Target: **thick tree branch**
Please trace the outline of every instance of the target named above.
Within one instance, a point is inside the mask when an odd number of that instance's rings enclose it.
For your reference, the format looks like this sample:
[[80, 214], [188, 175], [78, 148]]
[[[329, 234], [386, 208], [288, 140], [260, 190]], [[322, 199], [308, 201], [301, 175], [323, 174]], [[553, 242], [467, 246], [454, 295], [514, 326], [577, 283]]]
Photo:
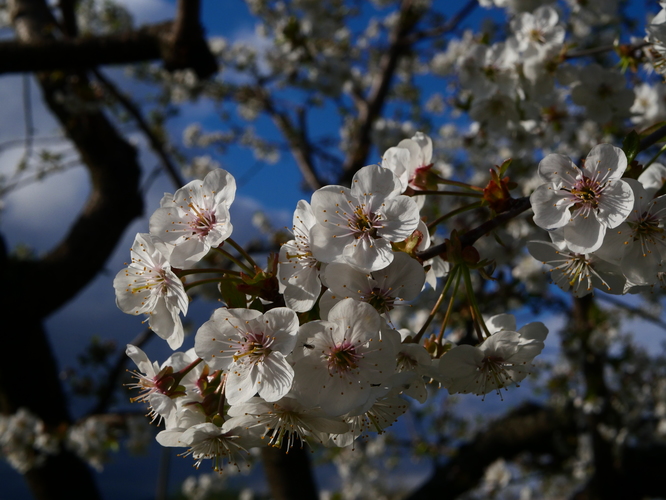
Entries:
[[195, 71], [200, 78], [206, 78], [215, 74], [218, 70], [217, 60], [212, 54], [204, 37], [204, 32], [200, 22], [201, 9], [200, 0], [178, 0], [177, 16], [167, 41], [166, 48], [162, 53], [165, 67], [168, 71], [191, 68]]
[[[136, 149], [120, 135], [95, 101], [85, 74], [81, 72], [69, 73], [63, 69], [83, 67], [69, 64], [67, 54], [63, 63], [54, 56], [46, 66], [34, 66], [30, 69], [55, 69], [55, 73], [41, 72], [37, 76], [46, 104], [58, 119], [66, 135], [75, 146], [90, 175], [91, 189], [84, 208], [64, 238], [43, 258], [31, 261], [8, 258], [3, 254], [0, 276], [5, 289], [12, 291], [2, 305], [3, 316], [20, 318], [21, 327], [7, 336], [5, 348], [16, 355], [0, 366], [0, 412], [7, 414], [24, 407], [40, 418], [48, 429], [55, 430], [71, 424], [66, 397], [60, 383], [57, 366], [42, 324], [45, 317], [60, 308], [82, 290], [102, 269], [130, 222], [143, 212], [143, 202], [139, 187], [140, 170]], [[65, 449], [57, 457], [49, 458], [43, 466], [29, 470], [25, 477], [34, 495], [41, 500], [78, 499], [93, 500], [99, 497], [93, 475], [83, 461]], [[11, 0], [8, 4], [11, 19], [19, 41], [13, 44], [22, 48], [41, 46], [50, 51], [58, 29], [58, 24], [45, 0]], [[69, 25], [64, 34], [69, 36], [76, 31], [75, 25]], [[0, 69], [7, 60], [3, 54], [0, 58]], [[22, 59], [38, 62], [24, 53]], [[24, 366], [27, 354], [30, 358], [30, 366]], [[95, 59], [89, 66], [99, 65], [100, 59]], [[72, 102], [86, 104], [82, 106], [72, 106]], [[75, 45], [76, 40], [62, 42]]]
[[525, 403], [491, 424], [488, 429], [476, 435], [472, 441], [461, 446], [456, 453], [446, 464], [437, 466], [430, 479], [408, 497], [408, 500], [426, 500], [434, 498], [441, 500], [451, 500], [476, 486], [483, 476], [486, 467], [499, 458], [510, 459], [524, 452], [557, 456], [568, 447], [575, 451], [576, 429], [573, 413], [569, 411], [558, 411], [532, 403]]
[[[131, 32], [76, 38], [58, 38], [41, 39], [25, 37], [18, 33], [18, 40], [0, 42], [0, 73], [85, 70], [104, 65], [127, 64], [163, 59], [166, 70], [193, 69], [199, 78], [206, 78], [216, 73], [218, 69], [217, 63], [206, 42], [198, 17], [199, 7], [199, 0], [182, 0], [178, 12], [180, 16], [175, 21], [145, 26]], [[22, 7], [23, 11], [13, 15], [16, 19], [33, 17]], [[73, 30], [72, 26], [67, 25], [67, 31]], [[53, 29], [56, 22], [51, 18]]]
[[163, 58], [162, 46], [165, 35], [171, 31], [172, 22], [142, 27], [135, 31], [117, 34], [65, 39], [22, 41], [0, 41], [0, 73], [30, 72], [62, 70], [67, 71], [88, 69], [99, 65], [120, 64], [127, 64], [155, 60]]
[[391, 84], [400, 60], [410, 47], [405, 42], [406, 38], [422, 16], [414, 9], [412, 0], [403, 0], [400, 6], [399, 19], [389, 36], [389, 46], [379, 61], [379, 68], [366, 98], [359, 102], [357, 124], [352, 136], [345, 161], [343, 165], [342, 184], [349, 184], [355, 172], [365, 165], [372, 144], [370, 137], [373, 125], [379, 116], [386, 102]]

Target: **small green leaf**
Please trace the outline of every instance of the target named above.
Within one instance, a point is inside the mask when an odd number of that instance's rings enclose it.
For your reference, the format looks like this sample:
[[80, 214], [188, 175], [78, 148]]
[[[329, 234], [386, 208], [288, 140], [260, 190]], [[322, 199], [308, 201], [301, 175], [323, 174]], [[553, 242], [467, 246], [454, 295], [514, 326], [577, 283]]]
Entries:
[[638, 134], [635, 130], [632, 130], [626, 137], [623, 142], [622, 148], [625, 153], [627, 157], [627, 162], [631, 163], [639, 152], [640, 142], [640, 138]]
[[245, 294], [239, 291], [237, 287], [237, 282], [225, 279], [220, 282], [219, 286], [219, 290], [226, 305], [230, 308], [246, 308], [246, 299]]
[[499, 176], [500, 178], [504, 176], [506, 172], [512, 161], [512, 159], [510, 158], [505, 160], [504, 161], [499, 167]]

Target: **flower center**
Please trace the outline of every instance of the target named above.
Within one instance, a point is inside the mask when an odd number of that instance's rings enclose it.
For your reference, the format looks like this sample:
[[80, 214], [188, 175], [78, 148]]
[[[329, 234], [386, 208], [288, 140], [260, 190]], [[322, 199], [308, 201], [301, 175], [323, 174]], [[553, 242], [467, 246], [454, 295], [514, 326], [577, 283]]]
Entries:
[[492, 381], [496, 385], [498, 390], [502, 388], [511, 381], [511, 376], [507, 369], [503, 358], [499, 356], [488, 356], [483, 359], [481, 369], [486, 375], [486, 381]]
[[155, 293], [165, 293], [168, 286], [168, 282], [166, 276], [166, 272], [164, 269], [156, 268], [154, 269], [145, 269], [144, 273], [142, 273], [140, 278], [136, 279], [130, 287], [133, 294], [145, 291], [152, 291], [153, 287], [157, 289]]
[[202, 209], [192, 204], [188, 204], [194, 213], [194, 217], [189, 222], [189, 226], [193, 233], [201, 237], [205, 237], [213, 228], [216, 223], [216, 216], [214, 211], [210, 209]]
[[599, 199], [603, 186], [597, 181], [584, 176], [571, 188], [571, 193], [576, 199], [576, 208], [584, 207], [590, 209], [594, 209], [598, 208]]
[[388, 292], [384, 292], [381, 288], [376, 287], [372, 289], [371, 295], [363, 299], [371, 305], [381, 314], [386, 313], [393, 309], [395, 300], [395, 298], [388, 295]]
[[241, 359], [252, 364], [255, 364], [263, 361], [273, 350], [268, 346], [272, 345], [274, 338], [272, 337], [265, 336], [263, 332], [257, 333], [247, 332], [243, 340], [239, 344], [237, 354], [233, 355], [233, 360], [236, 362]]
[[545, 37], [541, 30], [537, 29], [539, 28], [535, 28], [531, 30], [530, 35], [530, 39], [535, 42], [541, 43], [545, 43], [546, 42]]
[[660, 234], [664, 232], [664, 229], [660, 227], [659, 220], [645, 211], [637, 223], [633, 223], [629, 222], [630, 227], [632, 227], [634, 234], [634, 239], [636, 240], [647, 237], [650, 237], [656, 234]]
[[368, 211], [362, 206], [357, 206], [349, 222], [349, 225], [353, 232], [356, 239], [358, 239], [369, 236], [375, 239], [380, 238], [377, 234], [377, 228], [383, 227], [378, 222], [380, 218], [379, 215]]
[[350, 342], [345, 340], [331, 349], [328, 355], [328, 368], [330, 373], [332, 371], [345, 373], [358, 368], [358, 363], [363, 356], [357, 353], [355, 347]]
[[418, 366], [418, 362], [412, 357], [403, 352], [400, 352], [397, 357], [397, 372], [414, 371]]

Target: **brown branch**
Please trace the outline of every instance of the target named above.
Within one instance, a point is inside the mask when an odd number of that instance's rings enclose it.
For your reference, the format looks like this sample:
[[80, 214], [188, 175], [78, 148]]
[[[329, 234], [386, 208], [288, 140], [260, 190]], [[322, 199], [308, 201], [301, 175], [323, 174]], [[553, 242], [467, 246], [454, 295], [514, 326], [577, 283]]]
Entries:
[[389, 36], [389, 44], [379, 62], [379, 68], [365, 99], [357, 94], [352, 94], [358, 111], [357, 124], [352, 134], [347, 156], [343, 165], [343, 173], [340, 180], [341, 184], [348, 184], [357, 170], [365, 165], [372, 145], [371, 140], [372, 127], [381, 114], [387, 100], [392, 81], [400, 60], [412, 47], [416, 43], [425, 37], [443, 34], [455, 30], [463, 19], [473, 11], [477, 4], [477, 0], [471, 0], [455, 15], [446, 24], [432, 32], [426, 31], [413, 33], [414, 28], [420, 20], [423, 13], [417, 10], [411, 0], [403, 0], [400, 5], [400, 12], [399, 19]]
[[405, 43], [411, 45], [425, 39], [434, 38], [449, 33], [457, 28], [463, 20], [473, 12], [478, 5], [478, 0], [469, 0], [467, 4], [455, 15], [445, 23], [429, 30], [420, 31], [413, 34], [406, 38]]
[[[473, 245], [478, 239], [512, 219], [519, 215], [531, 207], [529, 197], [514, 199], [510, 209], [485, 222], [476, 228], [464, 233], [460, 238], [462, 248]], [[421, 260], [427, 260], [436, 256], [445, 251], [446, 247], [446, 243], [441, 243], [416, 254]]]
[[216, 58], [212, 54], [204, 37], [204, 32], [200, 22], [200, 0], [178, 0], [177, 15], [173, 27], [167, 40], [167, 50], [163, 51], [164, 67], [169, 71], [192, 68], [200, 79], [206, 78], [216, 73], [219, 69]]
[[399, 19], [389, 36], [389, 45], [379, 61], [379, 67], [366, 98], [359, 102], [356, 128], [352, 133], [347, 156], [343, 165], [342, 184], [348, 184], [357, 170], [365, 165], [371, 146], [371, 137], [372, 126], [380, 115], [386, 102], [391, 84], [400, 60], [410, 47], [406, 42], [406, 38], [422, 16], [414, 9], [412, 0], [403, 0], [400, 5]]
[[306, 183], [313, 191], [322, 187], [325, 183], [319, 177], [316, 171], [312, 155], [312, 149], [306, 134], [304, 110], [299, 111], [300, 129], [295, 126], [287, 113], [277, 110], [267, 94], [261, 89], [256, 89], [256, 96], [260, 98], [265, 110], [270, 116], [287, 141], [289, 148]]
[[133, 32], [68, 39], [37, 40], [21, 41], [0, 41], [0, 73], [51, 71], [60, 70], [65, 71], [82, 70], [101, 65], [128, 64], [163, 59], [163, 37], [171, 31], [172, 22], [157, 25], [145, 26]]
[[454, 455], [443, 465], [436, 466], [434, 472], [426, 482], [409, 496], [407, 500], [424, 500], [434, 498], [441, 500], [453, 500], [463, 493], [475, 487], [481, 479], [487, 466], [500, 458], [511, 459], [524, 452], [530, 452], [536, 454], [547, 454], [557, 457], [562, 455], [564, 450], [569, 451], [571, 455], [575, 454], [576, 428], [573, 411], [558, 411], [532, 403], [525, 403], [503, 417], [495, 421], [484, 431], [479, 433], [469, 442], [461, 446]]
[[284, 444], [282, 449], [271, 447], [265, 447], [261, 449], [262, 463], [264, 467], [273, 500], [317, 500], [319, 496], [312, 472], [309, 456], [310, 451], [307, 445], [300, 448], [297, 444], [289, 450]]
[[[199, 78], [207, 78], [216, 73], [218, 69], [217, 62], [207, 44], [198, 18], [199, 0], [181, 0], [178, 18], [174, 21], [145, 26], [129, 32], [105, 35], [57, 39], [38, 39], [19, 36], [19, 40], [6, 41], [0, 42], [0, 73], [55, 71], [78, 71], [105, 65], [128, 64], [162, 59], [167, 70], [193, 69]], [[55, 29], [56, 23], [51, 16], [51, 30]], [[19, 15], [28, 18], [33, 15]]]

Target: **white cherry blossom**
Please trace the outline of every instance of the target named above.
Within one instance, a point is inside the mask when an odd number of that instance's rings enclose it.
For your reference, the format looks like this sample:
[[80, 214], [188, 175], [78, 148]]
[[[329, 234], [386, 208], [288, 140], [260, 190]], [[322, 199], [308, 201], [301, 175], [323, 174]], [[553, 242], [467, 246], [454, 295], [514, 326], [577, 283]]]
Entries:
[[341, 418], [328, 416], [321, 409], [304, 406], [295, 397], [287, 396], [275, 402], [269, 403], [260, 398], [255, 397], [246, 402], [230, 408], [227, 414], [232, 418], [225, 423], [229, 426], [236, 426], [252, 430], [256, 430], [265, 444], [279, 448], [286, 444], [288, 449], [299, 441], [303, 443], [312, 440], [323, 443], [326, 436], [330, 434], [340, 434], [348, 431], [348, 425]]
[[[197, 359], [193, 349], [183, 352], [175, 352], [161, 365], [156, 362], [151, 362], [142, 349], [128, 343], [125, 353], [136, 365], [138, 370], [131, 373], [137, 381], [127, 386], [133, 389], [139, 389], [139, 395], [131, 398], [131, 402], [144, 402], [149, 404], [149, 415], [153, 421], [167, 419], [176, 411], [176, 399], [172, 399], [185, 393], [177, 394], [173, 383], [174, 381], [173, 374], [185, 368]], [[186, 374], [180, 381], [180, 385], [188, 384], [193, 386], [201, 371], [201, 367], [197, 366]]]
[[285, 396], [291, 388], [295, 372], [285, 358], [294, 347], [298, 330], [298, 319], [295, 312], [285, 307], [273, 309], [263, 314], [256, 310], [219, 308], [213, 314], [210, 320], [203, 324], [197, 332], [195, 339], [195, 352], [206, 361], [212, 369], [221, 369], [227, 371], [226, 394], [227, 401], [232, 405], [247, 401], [257, 393], [268, 402], [276, 401]]
[[328, 290], [322, 297], [320, 304], [321, 316], [325, 318], [333, 305], [346, 298], [350, 298], [371, 304], [379, 313], [388, 315], [395, 306], [415, 299], [422, 290], [425, 280], [425, 271], [419, 262], [403, 252], [396, 252], [393, 261], [386, 268], [370, 273], [359, 271], [346, 264], [336, 263], [328, 264], [325, 273]]
[[649, 197], [653, 197], [664, 185], [666, 181], [666, 166], [659, 163], [652, 163], [640, 174], [637, 180], [640, 182]]
[[527, 248], [532, 256], [546, 265], [551, 266], [549, 270], [553, 282], [563, 290], [567, 291], [571, 289], [574, 296], [581, 297], [591, 293], [596, 288], [608, 293], [621, 294], [624, 290], [625, 280], [618, 266], [613, 266], [594, 254], [580, 254], [572, 252], [567, 248], [566, 243], [561, 236], [560, 232], [549, 233], [552, 238], [554, 233], [560, 235], [553, 243], [544, 241], [531, 241], [527, 243]]
[[150, 233], [174, 247], [170, 257], [172, 265], [177, 268], [187, 269], [192, 267], [207, 254], [210, 248], [220, 244], [231, 235], [233, 227], [230, 222], [229, 208], [235, 198], [236, 184], [234, 178], [223, 169], [212, 170], [203, 180], [194, 180], [184, 186], [171, 195], [167, 193], [161, 201], [161, 207], [154, 212], [150, 219]]
[[312, 197], [312, 208], [317, 222], [311, 229], [311, 248], [314, 257], [323, 263], [344, 262], [360, 270], [373, 271], [381, 269], [389, 265], [393, 258], [390, 243], [404, 240], [417, 228], [419, 220], [419, 210], [415, 202], [410, 198], [400, 194], [402, 187], [400, 182], [391, 171], [376, 165], [361, 168], [354, 176], [351, 189], [337, 185], [326, 186], [316, 191]]
[[293, 230], [294, 239], [287, 242], [281, 247], [279, 256], [278, 269], [279, 290], [284, 296], [286, 305], [291, 309], [297, 312], [304, 312], [312, 309], [321, 291], [321, 282], [319, 278], [319, 271], [320, 263], [313, 257], [310, 245], [310, 230], [316, 222], [310, 204], [304, 200], [300, 200], [293, 216]]
[[531, 323], [516, 331], [515, 318], [511, 315], [503, 314], [489, 319], [486, 324], [492, 335], [484, 340], [479, 346], [461, 345], [453, 348], [440, 359], [439, 368], [439, 378], [450, 393], [472, 393], [480, 395], [495, 391], [501, 395], [500, 390], [525, 378], [529, 372], [529, 364], [544, 348], [544, 341], [548, 332], [545, 326], [539, 322]]
[[563, 26], [558, 25], [559, 17], [557, 12], [551, 5], [544, 5], [535, 10], [533, 13], [524, 12], [516, 16], [511, 22], [511, 27], [518, 42], [519, 50], [523, 51], [531, 48], [534, 50], [543, 50], [551, 46], [557, 46], [563, 43], [565, 35], [565, 30]]
[[393, 172], [399, 179], [403, 187], [402, 193], [409, 187], [420, 189], [412, 183], [421, 170], [428, 168], [432, 166], [432, 155], [433, 147], [431, 138], [421, 132], [417, 132], [411, 139], [404, 139], [395, 147], [389, 148], [382, 157], [382, 167], [387, 168]]
[[618, 71], [606, 69], [596, 64], [591, 64], [580, 70], [579, 75], [579, 82], [572, 86], [571, 98], [575, 104], [585, 107], [586, 117], [602, 125], [615, 117], [625, 117], [629, 115], [629, 111], [634, 101], [634, 92], [626, 87], [626, 80]]
[[189, 301], [182, 282], [172, 271], [169, 261], [169, 249], [164, 243], [149, 234], [138, 233], [131, 249], [131, 262], [126, 269], [119, 271], [114, 280], [117, 306], [125, 313], [136, 315], [147, 314], [150, 328], [159, 336], [167, 341], [170, 347], [175, 350], [183, 344], [184, 332], [179, 313], [187, 314]]
[[300, 326], [297, 346], [293, 354], [295, 375], [294, 388], [295, 394], [303, 404], [321, 407], [328, 415], [335, 416], [342, 415], [366, 403], [372, 394], [370, 390], [374, 385], [383, 384], [394, 373], [396, 364], [395, 341], [383, 337], [398, 334], [392, 330], [382, 331], [383, 321], [375, 309], [367, 303], [359, 302], [349, 298], [335, 305], [329, 313], [327, 321], [313, 321]]
[[608, 235], [602, 247], [597, 254], [610, 262], [619, 263], [622, 270], [628, 281], [635, 285], [649, 285], [657, 282], [657, 273], [661, 271], [661, 263], [666, 257], [666, 196], [661, 196], [653, 200], [638, 180], [629, 179], [625, 181], [630, 185], [634, 193], [634, 207], [624, 223], [619, 226]]
[[222, 460], [226, 459], [238, 468], [238, 462], [242, 460], [247, 451], [244, 446], [248, 446], [236, 429], [230, 429], [228, 425], [218, 426], [209, 422], [193, 425], [181, 434], [179, 446], [188, 447], [187, 451], [179, 456], [192, 456], [195, 460], [195, 467], [198, 468], [204, 459], [213, 459], [213, 470], [222, 470]]
[[538, 226], [548, 230], [564, 227], [564, 237], [570, 250], [574, 252], [583, 254], [592, 252], [601, 247], [607, 228], [614, 228], [620, 225], [630, 213], [634, 202], [632, 189], [621, 178], [627, 166], [627, 158], [622, 150], [609, 144], [601, 144], [594, 147], [588, 155], [581, 170], [567, 157], [557, 154], [549, 154], [539, 163], [539, 175], [545, 183], [538, 187], [530, 197], [535, 222]]

